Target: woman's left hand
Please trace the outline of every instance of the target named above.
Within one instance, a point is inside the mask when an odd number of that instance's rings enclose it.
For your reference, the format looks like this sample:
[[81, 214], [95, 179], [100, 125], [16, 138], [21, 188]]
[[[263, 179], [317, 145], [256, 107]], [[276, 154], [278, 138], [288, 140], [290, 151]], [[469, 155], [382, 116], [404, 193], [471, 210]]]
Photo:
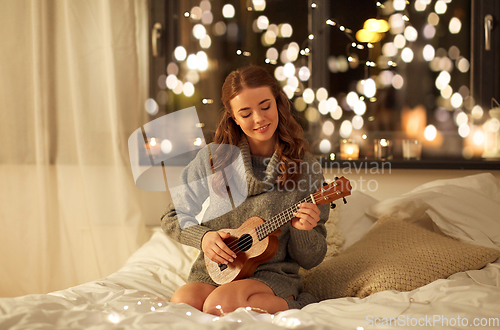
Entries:
[[291, 223], [294, 228], [302, 230], [311, 230], [316, 226], [320, 219], [320, 214], [321, 212], [315, 203], [301, 203], [299, 206], [299, 210], [294, 214], [295, 218], [292, 219]]

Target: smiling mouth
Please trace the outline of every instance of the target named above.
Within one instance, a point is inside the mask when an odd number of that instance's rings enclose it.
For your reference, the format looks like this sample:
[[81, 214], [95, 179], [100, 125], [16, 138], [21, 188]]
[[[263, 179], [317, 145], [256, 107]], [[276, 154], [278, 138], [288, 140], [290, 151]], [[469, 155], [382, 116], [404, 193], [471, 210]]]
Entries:
[[266, 125], [259, 128], [255, 129], [256, 131], [260, 131], [265, 129], [271, 125], [269, 124]]

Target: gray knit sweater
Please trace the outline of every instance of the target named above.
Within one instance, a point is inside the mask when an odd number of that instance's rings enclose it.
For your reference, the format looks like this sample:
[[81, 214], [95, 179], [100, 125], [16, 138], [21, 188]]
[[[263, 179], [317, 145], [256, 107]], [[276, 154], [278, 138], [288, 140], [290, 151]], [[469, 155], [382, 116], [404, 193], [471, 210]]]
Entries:
[[[238, 228], [244, 221], [253, 216], [257, 216], [267, 220], [313, 193], [321, 187], [324, 180], [320, 165], [311, 154], [307, 152], [302, 162], [302, 174], [295, 186], [290, 184], [287, 189], [281, 188], [275, 183], [279, 174], [278, 165], [278, 158], [276, 153], [270, 158], [251, 156], [247, 140], [244, 137], [239, 145], [244, 167], [241, 172], [245, 173], [248, 196], [240, 205], [221, 216], [220, 205], [215, 202], [217, 198], [207, 181], [200, 179], [209, 177], [212, 173], [209, 158], [208, 146], [199, 151], [196, 157], [181, 173], [181, 183], [197, 182], [195, 190], [192, 185], [187, 189], [175, 190], [177, 208], [170, 202], [161, 218], [162, 228], [167, 235], [181, 243], [200, 249], [203, 236], [206, 232], [229, 228]], [[309, 269], [319, 264], [324, 258], [327, 249], [325, 223], [329, 215], [329, 205], [323, 205], [318, 207], [321, 211], [320, 222], [313, 230], [307, 231], [294, 228], [289, 221], [281, 229], [278, 252], [272, 259], [258, 266], [251, 278], [261, 281], [270, 287], [277, 296], [284, 298], [292, 295], [296, 298], [303, 288], [298, 272], [300, 267]], [[209, 276], [204, 263], [204, 255], [202, 251], [192, 267], [188, 282], [200, 282], [216, 285]], [[205, 212], [202, 224], [198, 223], [193, 217], [202, 210], [202, 203], [210, 196], [210, 205]], [[185, 226], [186, 218], [196, 225]], [[179, 204], [179, 200], [186, 201]]]

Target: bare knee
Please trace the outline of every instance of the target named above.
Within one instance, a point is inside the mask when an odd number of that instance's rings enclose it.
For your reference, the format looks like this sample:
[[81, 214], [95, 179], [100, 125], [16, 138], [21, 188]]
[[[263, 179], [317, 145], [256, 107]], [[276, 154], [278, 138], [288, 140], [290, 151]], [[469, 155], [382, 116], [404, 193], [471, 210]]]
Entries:
[[190, 283], [180, 287], [171, 297], [170, 302], [177, 303], [184, 303], [189, 305], [201, 311], [206, 298], [215, 288], [210, 285], [199, 283]]
[[203, 305], [203, 312], [215, 315], [222, 315], [222, 313], [229, 313], [241, 307], [252, 307], [274, 312], [288, 309], [288, 303], [283, 299], [275, 296], [273, 292], [267, 285], [252, 279], [247, 279], [237, 281], [222, 285], [209, 294]]
[[248, 299], [244, 299], [238, 292], [234, 292], [230, 294], [225, 290], [214, 290], [207, 298], [204, 303], [202, 311], [210, 314], [219, 316], [223, 313], [228, 313], [232, 312], [238, 308], [244, 306]]
[[202, 310], [204, 301], [203, 297], [198, 296], [195, 294], [191, 292], [182, 292], [176, 291], [173, 295], [170, 300], [170, 302], [177, 303], [184, 303], [189, 305], [199, 310]]
[[223, 313], [230, 313], [241, 307], [245, 307], [249, 306], [249, 299], [255, 292], [249, 287], [248, 280], [242, 280], [238, 281], [225, 284], [220, 286], [208, 295], [203, 305], [203, 312], [215, 315], [220, 315]]

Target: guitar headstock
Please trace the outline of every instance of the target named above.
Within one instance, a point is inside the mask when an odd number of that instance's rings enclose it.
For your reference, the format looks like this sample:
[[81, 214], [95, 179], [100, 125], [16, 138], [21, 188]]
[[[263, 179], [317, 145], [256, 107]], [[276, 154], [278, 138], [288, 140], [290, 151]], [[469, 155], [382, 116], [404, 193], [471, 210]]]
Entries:
[[338, 199], [351, 195], [352, 187], [348, 179], [342, 176], [341, 178], [336, 178], [334, 182], [324, 186], [317, 191], [317, 192], [313, 194], [314, 199], [317, 205], [321, 205], [330, 203]]

